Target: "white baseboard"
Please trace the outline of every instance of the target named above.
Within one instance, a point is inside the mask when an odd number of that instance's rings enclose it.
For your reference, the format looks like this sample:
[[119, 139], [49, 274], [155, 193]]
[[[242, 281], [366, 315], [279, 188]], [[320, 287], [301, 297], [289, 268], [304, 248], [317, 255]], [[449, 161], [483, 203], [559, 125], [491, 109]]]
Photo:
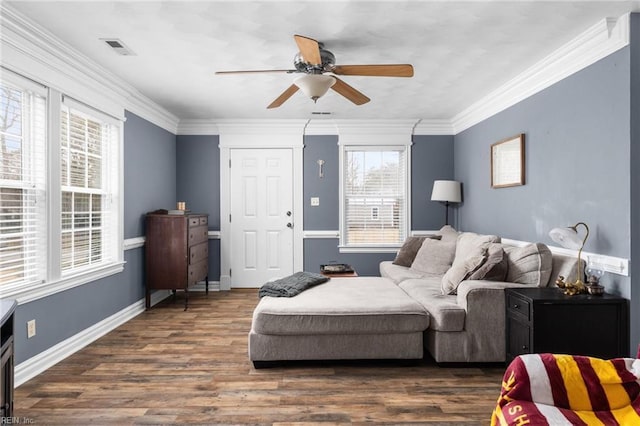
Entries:
[[[145, 311], [145, 300], [143, 299], [138, 301], [105, 319], [21, 363], [15, 366], [14, 379], [15, 387], [19, 386], [98, 339], [123, 324]], [[156, 291], [151, 296], [151, 305], [153, 306], [169, 296], [169, 291]]]

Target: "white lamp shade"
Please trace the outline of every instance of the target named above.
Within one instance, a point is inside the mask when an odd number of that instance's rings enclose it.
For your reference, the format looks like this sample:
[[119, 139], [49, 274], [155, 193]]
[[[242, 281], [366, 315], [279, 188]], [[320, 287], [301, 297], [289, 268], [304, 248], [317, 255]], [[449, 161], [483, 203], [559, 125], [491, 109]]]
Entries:
[[299, 87], [304, 94], [314, 100], [314, 101], [326, 94], [327, 91], [335, 84], [336, 80], [335, 78], [329, 75], [318, 75], [306, 74], [294, 80], [294, 84]]
[[577, 230], [570, 227], [566, 227], [564, 228], [555, 228], [550, 231], [549, 235], [553, 241], [561, 245], [562, 247], [570, 249], [577, 250], [581, 249], [583, 244], [583, 239], [578, 236]]
[[456, 181], [446, 180], [435, 180], [434, 183], [431, 198], [432, 201], [437, 201], [454, 202], [458, 203], [461, 202], [461, 186], [460, 182]]

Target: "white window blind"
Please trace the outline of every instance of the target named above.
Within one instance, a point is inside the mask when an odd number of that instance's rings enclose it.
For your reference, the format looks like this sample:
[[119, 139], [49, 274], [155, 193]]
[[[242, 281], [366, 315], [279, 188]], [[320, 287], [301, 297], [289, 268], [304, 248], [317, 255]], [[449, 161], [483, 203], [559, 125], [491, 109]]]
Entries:
[[46, 205], [45, 194], [46, 154], [46, 90], [30, 81], [10, 74], [4, 71], [0, 83], [0, 286], [4, 289], [44, 281], [46, 272]]
[[343, 217], [342, 246], [384, 247], [401, 244], [405, 240], [407, 225], [407, 170], [406, 151], [404, 147], [345, 147], [343, 162]]
[[86, 108], [71, 99], [65, 98], [61, 110], [60, 166], [61, 188], [61, 270], [63, 274], [90, 266], [113, 261], [116, 238], [114, 231], [110, 225], [115, 217], [112, 204], [115, 187], [111, 177], [118, 175], [114, 155], [117, 151], [119, 129], [111, 123], [109, 118], [96, 111]]

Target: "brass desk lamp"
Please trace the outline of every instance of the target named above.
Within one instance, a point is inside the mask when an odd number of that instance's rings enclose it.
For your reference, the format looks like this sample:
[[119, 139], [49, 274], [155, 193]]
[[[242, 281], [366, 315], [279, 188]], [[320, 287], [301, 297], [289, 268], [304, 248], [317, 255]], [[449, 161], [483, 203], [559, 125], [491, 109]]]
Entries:
[[[564, 282], [563, 277], [560, 276], [556, 284], [560, 287], [565, 289], [565, 294], [573, 295], [574, 294], [586, 293], [587, 290], [582, 280], [582, 270], [581, 253], [589, 235], [589, 227], [583, 222], [579, 222], [573, 226], [562, 228], [555, 228], [550, 231], [549, 235], [554, 242], [558, 243], [564, 247], [569, 249], [578, 250], [578, 259], [577, 276], [575, 282]], [[586, 231], [584, 238], [581, 239], [578, 234], [578, 226], [583, 225]]]

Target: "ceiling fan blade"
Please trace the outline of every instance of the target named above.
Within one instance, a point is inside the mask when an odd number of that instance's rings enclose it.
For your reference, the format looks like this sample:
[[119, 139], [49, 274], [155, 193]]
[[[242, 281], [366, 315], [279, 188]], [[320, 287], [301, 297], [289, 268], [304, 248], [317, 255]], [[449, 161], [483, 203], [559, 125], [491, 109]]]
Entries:
[[276, 69], [274, 70], [244, 70], [222, 71], [216, 71], [215, 74], [238, 74], [259, 73], [293, 73], [297, 71], [295, 70], [281, 69]]
[[294, 35], [295, 41], [304, 60], [312, 65], [321, 65], [322, 63], [319, 45], [317, 41], [313, 39], [304, 36], [298, 35]]
[[287, 100], [295, 93], [298, 91], [298, 87], [294, 84], [293, 84], [288, 88], [277, 98], [266, 108], [269, 109], [276, 108], [280, 106]]
[[362, 93], [357, 90], [340, 79], [336, 78], [336, 82], [331, 88], [357, 105], [361, 105], [366, 103], [370, 101], [370, 99]]
[[413, 70], [413, 66], [409, 64], [389, 64], [387, 65], [342, 65], [336, 66], [331, 70], [334, 74], [341, 75], [372, 76], [403, 77], [411, 77], [414, 75]]

